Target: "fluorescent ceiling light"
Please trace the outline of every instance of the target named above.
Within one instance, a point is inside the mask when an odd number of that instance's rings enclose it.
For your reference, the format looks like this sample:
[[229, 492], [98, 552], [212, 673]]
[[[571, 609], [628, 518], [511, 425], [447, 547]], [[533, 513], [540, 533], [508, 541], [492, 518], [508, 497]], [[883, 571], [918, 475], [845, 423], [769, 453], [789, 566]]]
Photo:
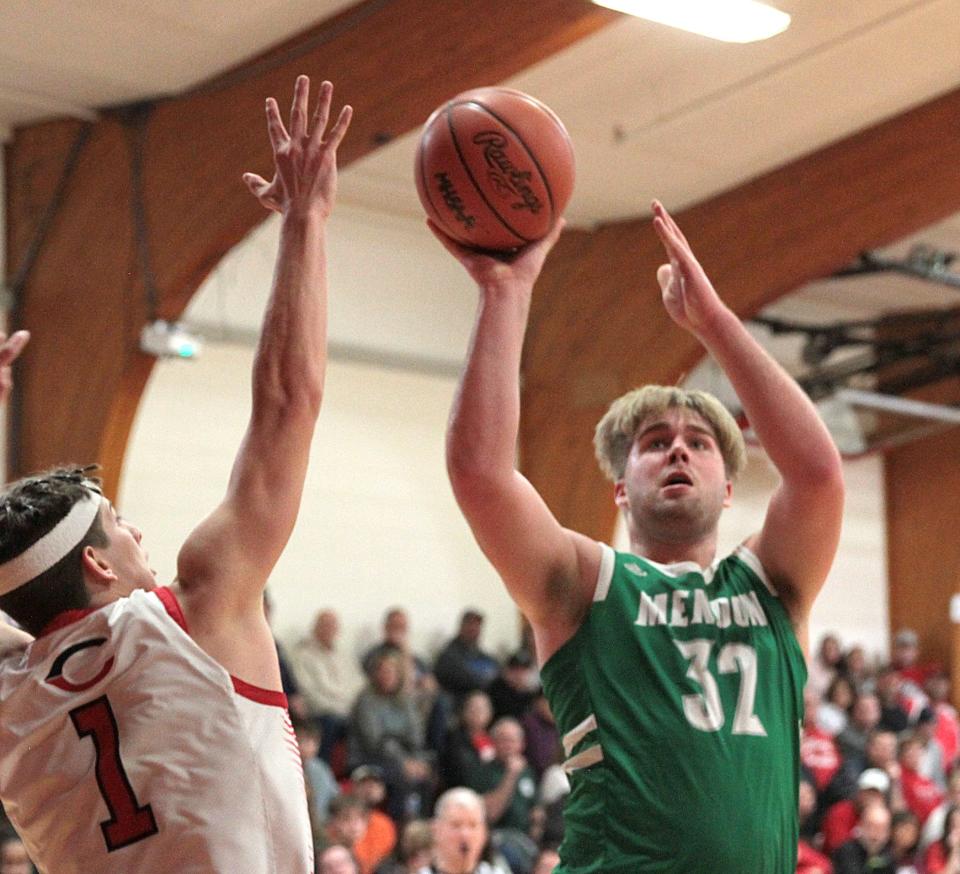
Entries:
[[790, 15], [755, 0], [593, 0], [598, 4], [615, 10], [722, 41], [744, 43], [767, 39], [785, 30], [790, 25]]

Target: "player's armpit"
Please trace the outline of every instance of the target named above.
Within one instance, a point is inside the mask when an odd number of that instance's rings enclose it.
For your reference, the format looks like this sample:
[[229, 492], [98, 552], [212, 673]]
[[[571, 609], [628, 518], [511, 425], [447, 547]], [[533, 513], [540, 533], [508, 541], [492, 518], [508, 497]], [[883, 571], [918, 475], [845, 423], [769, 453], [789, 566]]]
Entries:
[[842, 476], [813, 479], [799, 487], [790, 487], [786, 481], [781, 484], [770, 501], [762, 530], [748, 541], [747, 545], [757, 556], [778, 592], [795, 626], [799, 623], [805, 624], [814, 601], [826, 580], [836, 554], [841, 530], [844, 496]]

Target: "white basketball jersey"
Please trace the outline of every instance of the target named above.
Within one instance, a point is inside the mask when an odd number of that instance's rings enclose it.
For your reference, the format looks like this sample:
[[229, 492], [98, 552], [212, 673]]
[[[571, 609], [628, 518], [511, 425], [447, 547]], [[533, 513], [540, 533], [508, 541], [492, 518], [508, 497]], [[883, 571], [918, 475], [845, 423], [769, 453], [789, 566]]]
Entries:
[[190, 638], [178, 602], [169, 588], [141, 591], [98, 610], [67, 612], [29, 647], [0, 660], [0, 798], [37, 866], [50, 874], [214, 874], [306, 874], [313, 871], [313, 848], [300, 755], [282, 693], [253, 687], [234, 678]]

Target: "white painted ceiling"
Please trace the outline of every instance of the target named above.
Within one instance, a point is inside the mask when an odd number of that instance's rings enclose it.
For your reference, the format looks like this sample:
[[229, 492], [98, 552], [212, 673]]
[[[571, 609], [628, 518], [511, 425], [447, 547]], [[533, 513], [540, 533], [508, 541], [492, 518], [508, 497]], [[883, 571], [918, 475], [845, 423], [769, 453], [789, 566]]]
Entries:
[[[960, 85], [960, 2], [956, 0], [776, 0], [775, 5], [793, 15], [791, 28], [770, 40], [746, 45], [722, 43], [628, 17], [513, 78], [509, 84], [535, 94], [559, 112], [574, 139], [578, 161], [578, 184], [567, 218], [582, 225], [641, 214], [654, 193], [675, 209], [693, 203]], [[350, 5], [350, 0], [55, 0], [7, 0], [0, 5], [0, 134], [18, 125], [57, 115], [92, 116], [98, 107], [174, 93], [229, 68]], [[349, 168], [344, 196], [378, 208], [419, 214], [410, 174], [416, 136], [414, 132]]]
[[[960, 86], [960, 0], [773, 0], [794, 19], [789, 30], [765, 42], [743, 45], [721, 43], [628, 17], [513, 78], [508, 84], [536, 95], [550, 105], [566, 123], [575, 144], [579, 176], [567, 219], [581, 226], [644, 214], [653, 195], [677, 210]], [[0, 138], [9, 138], [16, 126], [59, 115], [95, 117], [98, 107], [176, 93], [241, 62], [350, 5], [347, 0], [8, 0], [0, 5]], [[869, 317], [890, 308], [960, 305], [958, 291], [892, 275], [816, 283], [774, 308], [781, 317], [823, 321]], [[340, 200], [381, 212], [420, 216], [411, 171], [417, 134], [413, 132], [351, 166], [343, 175]], [[892, 251], [902, 254], [915, 240], [960, 252], [960, 217], [953, 217]]]

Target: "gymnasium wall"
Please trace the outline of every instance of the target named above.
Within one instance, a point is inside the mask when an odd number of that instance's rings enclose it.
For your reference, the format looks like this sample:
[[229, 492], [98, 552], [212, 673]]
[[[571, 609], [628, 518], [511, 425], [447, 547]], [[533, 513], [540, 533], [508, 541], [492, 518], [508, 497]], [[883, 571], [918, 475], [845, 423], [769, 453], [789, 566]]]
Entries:
[[[287, 641], [301, 635], [319, 606], [333, 606], [342, 616], [347, 645], [360, 649], [374, 639], [383, 609], [398, 603], [411, 609], [415, 646], [429, 652], [452, 632], [461, 608], [476, 605], [488, 614], [486, 643], [497, 652], [516, 646], [517, 614], [475, 544], [452, 499], [443, 467], [443, 432], [459, 366], [468, 338], [476, 298], [470, 282], [425, 231], [419, 218], [388, 218], [341, 202], [329, 229], [331, 365], [299, 525], [271, 581], [276, 630]], [[173, 578], [176, 550], [193, 525], [220, 500], [249, 409], [250, 337], [269, 285], [276, 242], [277, 222], [267, 221], [225, 259], [195, 298], [187, 317], [207, 334], [207, 348], [195, 362], [165, 362], [156, 367], [143, 398], [126, 458], [119, 501], [121, 511], [145, 530], [145, 543], [163, 582]], [[827, 628], [881, 650], [886, 640], [886, 583], [883, 536], [882, 469], [878, 458], [848, 464], [850, 496], [842, 551], [813, 618], [813, 639]], [[758, 452], [737, 488], [734, 505], [723, 518], [720, 544], [728, 549], [757, 528], [775, 476]], [[231, 341], [211, 342], [218, 333]]]

